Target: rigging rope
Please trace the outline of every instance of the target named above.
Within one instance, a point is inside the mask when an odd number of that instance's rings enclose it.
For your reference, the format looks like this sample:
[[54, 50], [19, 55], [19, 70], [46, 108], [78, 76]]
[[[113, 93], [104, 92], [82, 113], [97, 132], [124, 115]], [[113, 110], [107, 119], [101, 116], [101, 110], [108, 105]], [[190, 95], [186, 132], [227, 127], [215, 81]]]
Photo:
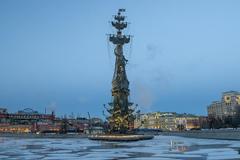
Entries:
[[133, 36], [131, 36], [129, 50], [129, 59], [131, 59], [132, 53], [132, 48], [133, 40]]

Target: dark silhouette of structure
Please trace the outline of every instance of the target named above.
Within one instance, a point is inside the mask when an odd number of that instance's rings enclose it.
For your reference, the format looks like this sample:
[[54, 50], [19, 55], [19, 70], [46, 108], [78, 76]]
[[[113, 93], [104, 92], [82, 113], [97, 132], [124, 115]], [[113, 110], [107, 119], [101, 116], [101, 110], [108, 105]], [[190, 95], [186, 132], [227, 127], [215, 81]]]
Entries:
[[126, 17], [121, 14], [126, 11], [124, 10], [126, 9], [119, 9], [117, 15], [114, 16], [114, 21], [111, 22], [112, 26], [116, 28], [117, 31], [116, 34], [110, 34], [109, 37], [109, 41], [113, 43], [115, 46], [114, 53], [116, 57], [115, 64], [115, 68], [112, 81], [112, 91], [113, 101], [109, 103], [109, 108], [108, 106], [107, 110], [110, 114], [110, 115], [107, 119], [109, 123], [110, 129], [110, 133], [127, 133], [133, 124], [134, 118], [133, 114], [134, 110], [130, 107], [134, 104], [128, 101], [128, 99], [130, 90], [129, 89], [129, 81], [128, 81], [125, 67], [128, 61], [125, 57], [123, 53], [123, 48], [124, 44], [126, 44], [130, 42], [130, 35], [125, 35], [121, 32], [127, 27], [128, 23], [124, 21]]

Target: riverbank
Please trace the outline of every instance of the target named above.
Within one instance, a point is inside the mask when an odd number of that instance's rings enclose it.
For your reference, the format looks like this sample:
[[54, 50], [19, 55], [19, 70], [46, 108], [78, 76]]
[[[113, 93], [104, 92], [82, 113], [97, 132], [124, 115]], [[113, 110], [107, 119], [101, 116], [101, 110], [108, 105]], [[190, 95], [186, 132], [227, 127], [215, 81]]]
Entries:
[[85, 134], [42, 134], [26, 133], [0, 133], [0, 137], [9, 137], [24, 138], [62, 138], [60, 139], [67, 138], [87, 138], [87, 135]]
[[160, 132], [159, 135], [168, 136], [178, 136], [192, 138], [212, 139], [225, 140], [240, 140], [240, 129], [221, 129], [218, 129], [214, 130], [207, 130], [191, 131], [173, 132]]
[[[240, 141], [240, 129], [217, 129], [213, 130], [202, 130], [192, 131], [172, 132], [157, 132], [159, 133], [154, 135], [171, 136], [176, 136], [192, 138], [210, 139], [227, 140], [236, 140]], [[89, 135], [85, 134], [43, 134], [23, 133], [0, 133], [0, 137], [7, 137], [26, 138], [57, 138], [61, 139], [68, 138], [88, 138]]]

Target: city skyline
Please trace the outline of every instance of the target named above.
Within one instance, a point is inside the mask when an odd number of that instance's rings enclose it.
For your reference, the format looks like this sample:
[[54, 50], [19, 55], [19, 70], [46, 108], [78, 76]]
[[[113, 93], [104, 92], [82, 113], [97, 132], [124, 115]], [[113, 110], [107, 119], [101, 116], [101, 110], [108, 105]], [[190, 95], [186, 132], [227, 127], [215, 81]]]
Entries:
[[238, 18], [240, 14], [239, 8], [240, 2], [236, 1], [229, 3], [225, 1], [180, 1], [152, 1], [152, 3], [133, 1], [129, 2], [125, 1], [118, 2], [96, 1], [73, 1], [69, 2], [63, 1], [40, 1], [30, 1], [18, 2], [0, 1], [0, 19], [2, 23], [0, 27], [0, 69], [1, 77], [0, 86], [3, 90], [0, 94], [0, 106], [6, 107], [11, 111], [16, 111], [29, 107], [42, 112], [47, 108], [55, 110], [57, 115], [76, 113], [86, 116], [88, 111], [94, 116], [102, 116], [103, 105], [111, 100], [111, 84], [114, 60], [113, 46], [107, 43], [107, 33], [113, 33], [108, 22], [119, 8], [120, 7], [126, 8], [127, 19], [130, 23], [130, 29], [126, 32], [134, 35], [132, 45], [126, 46], [126, 52], [129, 62], [127, 69], [131, 92], [130, 100], [139, 105], [139, 109], [144, 112], [159, 111], [172, 111], [180, 113], [190, 113], [204, 115], [208, 114], [206, 108], [213, 100], [218, 100], [222, 93], [231, 90], [240, 91], [239, 76], [237, 72], [240, 68], [238, 63], [240, 47], [238, 45], [240, 35]]

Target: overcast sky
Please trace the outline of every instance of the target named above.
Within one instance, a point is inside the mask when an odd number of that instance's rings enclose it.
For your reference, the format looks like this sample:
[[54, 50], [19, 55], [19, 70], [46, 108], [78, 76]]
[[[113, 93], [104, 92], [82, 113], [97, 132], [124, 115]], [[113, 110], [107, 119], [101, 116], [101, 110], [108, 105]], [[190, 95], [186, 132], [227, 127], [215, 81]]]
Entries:
[[134, 35], [131, 45], [125, 46], [125, 54], [129, 61], [127, 72], [130, 83], [130, 101], [139, 104], [139, 108], [142, 112], [163, 111], [170, 111], [191, 113], [205, 115], [207, 114], [206, 108], [212, 101], [221, 99], [221, 92], [232, 90], [240, 91], [240, 85], [239, 80], [240, 60], [240, 1], [202, 0], [197, 1], [164, 0], [123, 0], [119, 1], [95, 0], [64, 0], [34, 0], [14, 0], [0, 0], [0, 106], [6, 107], [11, 113], [29, 107], [44, 113], [45, 106], [48, 111], [54, 109], [57, 115], [72, 114], [86, 116], [88, 111], [93, 116], [102, 116], [103, 104], [111, 101], [111, 81], [113, 73], [114, 61], [113, 46], [107, 42], [106, 34], [115, 32], [108, 23], [119, 8], [126, 8], [126, 13], [130, 26], [124, 33]]

